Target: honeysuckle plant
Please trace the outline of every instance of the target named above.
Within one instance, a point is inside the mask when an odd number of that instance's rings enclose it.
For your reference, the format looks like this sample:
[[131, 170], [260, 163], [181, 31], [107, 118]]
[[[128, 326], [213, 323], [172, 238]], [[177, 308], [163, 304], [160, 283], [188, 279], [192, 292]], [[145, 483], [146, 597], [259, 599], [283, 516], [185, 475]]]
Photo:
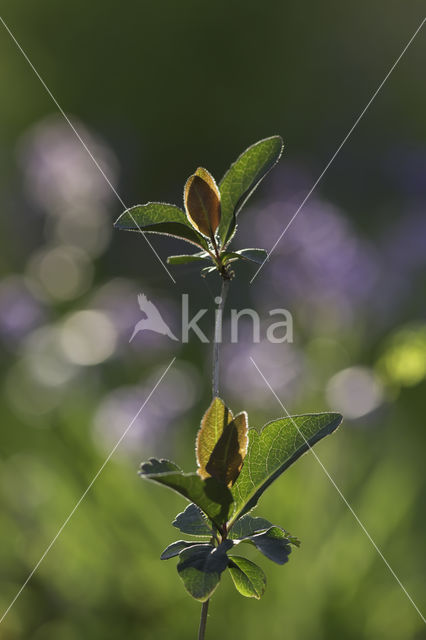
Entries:
[[299, 539], [284, 528], [252, 513], [265, 490], [303, 454], [324, 437], [333, 433], [341, 423], [342, 415], [333, 412], [315, 413], [277, 418], [260, 428], [249, 428], [247, 412], [243, 411], [235, 415], [219, 395], [219, 337], [221, 333], [223, 309], [230, 281], [234, 276], [229, 264], [241, 260], [261, 264], [267, 255], [263, 249], [253, 248], [230, 251], [229, 246], [236, 233], [238, 216], [246, 200], [281, 156], [283, 145], [281, 136], [274, 136], [257, 142], [242, 153], [225, 174], [218, 186], [208, 170], [200, 167], [188, 179], [184, 188], [184, 210], [171, 204], [157, 202], [138, 205], [127, 210], [116, 221], [115, 226], [120, 229], [170, 235], [190, 243], [200, 249], [198, 253], [169, 256], [169, 264], [202, 262], [202, 273], [217, 271], [223, 283], [216, 317], [212, 364], [212, 401], [201, 420], [196, 439], [196, 470], [186, 473], [175, 463], [165, 459], [151, 458], [142, 464], [139, 473], [142, 478], [158, 483], [182, 495], [189, 503], [185, 510], [177, 515], [172, 524], [186, 537], [170, 544], [161, 555], [162, 560], [178, 557], [177, 571], [188, 593], [203, 604], [198, 639], [204, 639], [209, 601], [224, 572], [228, 570], [238, 592], [245, 597], [259, 599], [265, 591], [266, 577], [262, 568], [244, 556], [244, 548], [250, 545], [271, 561], [281, 565], [286, 563], [293, 548], [300, 545]]
[[266, 250], [257, 248], [248, 248], [230, 251], [229, 246], [236, 233], [238, 216], [244, 204], [266, 175], [278, 161], [282, 153], [283, 143], [280, 136], [273, 136], [256, 143], [243, 152], [231, 166], [218, 185], [209, 171], [200, 167], [187, 180], [184, 189], [184, 209], [172, 204], [153, 202], [134, 206], [124, 211], [115, 224], [116, 228], [126, 230], [169, 235], [196, 246], [200, 251], [190, 254], [182, 254], [168, 257], [167, 262], [174, 265], [195, 262], [203, 263], [202, 274], [218, 271], [223, 279], [230, 279], [232, 275], [229, 266], [232, 262], [241, 260], [261, 264], [266, 258]]

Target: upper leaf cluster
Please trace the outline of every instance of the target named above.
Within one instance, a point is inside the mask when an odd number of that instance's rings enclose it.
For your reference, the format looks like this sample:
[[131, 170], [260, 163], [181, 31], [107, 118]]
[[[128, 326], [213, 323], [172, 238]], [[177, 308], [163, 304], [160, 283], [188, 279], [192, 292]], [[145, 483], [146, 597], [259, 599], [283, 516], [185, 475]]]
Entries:
[[189, 262], [200, 262], [208, 265], [203, 268], [202, 273], [218, 270], [224, 278], [230, 278], [232, 274], [229, 268], [230, 263], [240, 260], [258, 263], [262, 263], [266, 257], [266, 252], [262, 249], [253, 248], [233, 251], [227, 249], [237, 230], [237, 218], [244, 204], [266, 175], [278, 161], [282, 153], [283, 143], [280, 136], [273, 136], [257, 142], [244, 151], [231, 166], [217, 186], [213, 177], [207, 169], [200, 167], [187, 180], [184, 189], [184, 210], [173, 204], [154, 202], [133, 206], [122, 213], [113, 226], [119, 229], [163, 234], [173, 236], [197, 246], [202, 251], [189, 255], [168, 256], [169, 264], [181, 264]]

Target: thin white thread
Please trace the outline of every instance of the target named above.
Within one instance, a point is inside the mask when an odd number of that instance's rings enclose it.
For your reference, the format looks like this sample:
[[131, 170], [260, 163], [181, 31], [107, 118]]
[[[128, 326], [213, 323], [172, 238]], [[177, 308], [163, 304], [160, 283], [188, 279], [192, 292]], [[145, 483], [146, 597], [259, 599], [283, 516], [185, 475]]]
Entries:
[[63, 531], [72, 517], [79, 507], [94, 484], [130, 429], [133, 425], [157, 388], [173, 364], [176, 358], [174, 357], [160, 377], [144, 402], [105, 460], [82, 495], [73, 508], [44, 552], [7, 608], [0, 619], [0, 624], [2, 623], [41, 564]]
[[[0, 15], [0, 20], [4, 27], [27, 62], [65, 120], [70, 127], [85, 150], [121, 204], [125, 209], [129, 209], [124, 202], [100, 165], [94, 156], [63, 109], [58, 102], [51, 91], [10, 29], [2, 17]], [[137, 228], [173, 282], [176, 285], [176, 281], [155, 249], [131, 213], [128, 211], [130, 217]]]
[[270, 257], [273, 252], [280, 241], [294, 221], [301, 210], [333, 162], [369, 108], [396, 67], [414, 40], [426, 21], [426, 16], [420, 24], [382, 81], [344, 138], [318, 178], [284, 229], [251, 279], [249, 284], [252, 284], [254, 280]]
[[318, 456], [305, 437], [272, 387], [259, 368], [254, 359], [250, 356], [252, 362], [266, 384], [288, 417], [296, 428], [299, 434], [303, 439], [308, 448], [330, 481], [364, 533], [367, 537], [383, 561], [394, 578], [397, 582], [424, 623], [426, 624], [426, 620], [419, 608], [414, 601], [379, 548], [362, 522], [352, 507], [349, 503], [336, 483]]

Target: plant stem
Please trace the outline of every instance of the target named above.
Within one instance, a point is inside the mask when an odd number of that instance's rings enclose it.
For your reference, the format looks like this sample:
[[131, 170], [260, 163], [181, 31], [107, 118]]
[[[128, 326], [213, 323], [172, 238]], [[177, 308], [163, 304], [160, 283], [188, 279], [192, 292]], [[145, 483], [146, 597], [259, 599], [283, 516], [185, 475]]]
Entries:
[[209, 605], [210, 600], [208, 600], [204, 602], [202, 606], [200, 622], [198, 636], [198, 640], [204, 640], [205, 636], [205, 631], [206, 627], [207, 617]]
[[[228, 291], [230, 282], [230, 279], [222, 277], [222, 283], [220, 299], [215, 315], [215, 324], [213, 348], [212, 379], [212, 392], [213, 398], [219, 395], [219, 347], [222, 337], [222, 322], [223, 312]], [[209, 604], [209, 599], [202, 606], [198, 636], [198, 640], [204, 640]]]
[[222, 278], [222, 285], [219, 305], [216, 310], [215, 319], [215, 325], [213, 349], [212, 376], [212, 394], [214, 398], [219, 395], [219, 346], [222, 339], [222, 323], [223, 311], [229, 287], [230, 280], [226, 278]]

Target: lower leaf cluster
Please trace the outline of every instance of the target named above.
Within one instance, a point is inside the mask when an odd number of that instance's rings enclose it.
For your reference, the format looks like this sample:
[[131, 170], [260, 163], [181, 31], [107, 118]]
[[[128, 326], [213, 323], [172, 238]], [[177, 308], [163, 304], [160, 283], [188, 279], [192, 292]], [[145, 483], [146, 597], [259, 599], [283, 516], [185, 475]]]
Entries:
[[248, 428], [247, 414], [243, 411], [235, 416], [220, 398], [215, 397], [202, 419], [196, 442], [197, 471], [186, 473], [171, 461], [152, 458], [142, 464], [139, 472], [142, 478], [161, 484], [178, 493], [190, 502], [186, 510], [176, 516], [173, 525], [183, 533], [202, 540], [180, 540], [170, 545], [162, 554], [162, 560], [178, 556], [178, 572], [189, 594], [201, 602], [207, 600], [216, 588], [224, 571], [228, 568], [238, 591], [244, 596], [260, 598], [265, 589], [266, 579], [262, 570], [255, 564], [240, 555], [234, 555], [235, 547], [249, 543], [270, 560], [281, 565], [288, 561], [292, 546], [299, 546], [299, 540], [268, 520], [250, 515], [260, 498], [276, 479], [302, 455], [323, 438], [336, 430], [343, 417], [336, 413], [308, 414], [279, 418], [268, 423], [260, 431]]
[[180, 540], [173, 543], [164, 550], [161, 556], [162, 560], [179, 557], [177, 571], [186, 589], [191, 596], [200, 601], [207, 601], [218, 585], [223, 572], [228, 568], [236, 589], [244, 596], [259, 599], [264, 593], [266, 586], [266, 577], [262, 569], [253, 562], [239, 555], [230, 554], [236, 546], [245, 543], [253, 545], [265, 556], [278, 564], [283, 564], [288, 561], [292, 545], [299, 546], [299, 540], [281, 528], [273, 525], [265, 519], [253, 517], [248, 514], [239, 519], [226, 536], [220, 534], [195, 504], [190, 504], [185, 511], [179, 514], [172, 524], [185, 534], [207, 537], [211, 536], [210, 541], [190, 541]]

